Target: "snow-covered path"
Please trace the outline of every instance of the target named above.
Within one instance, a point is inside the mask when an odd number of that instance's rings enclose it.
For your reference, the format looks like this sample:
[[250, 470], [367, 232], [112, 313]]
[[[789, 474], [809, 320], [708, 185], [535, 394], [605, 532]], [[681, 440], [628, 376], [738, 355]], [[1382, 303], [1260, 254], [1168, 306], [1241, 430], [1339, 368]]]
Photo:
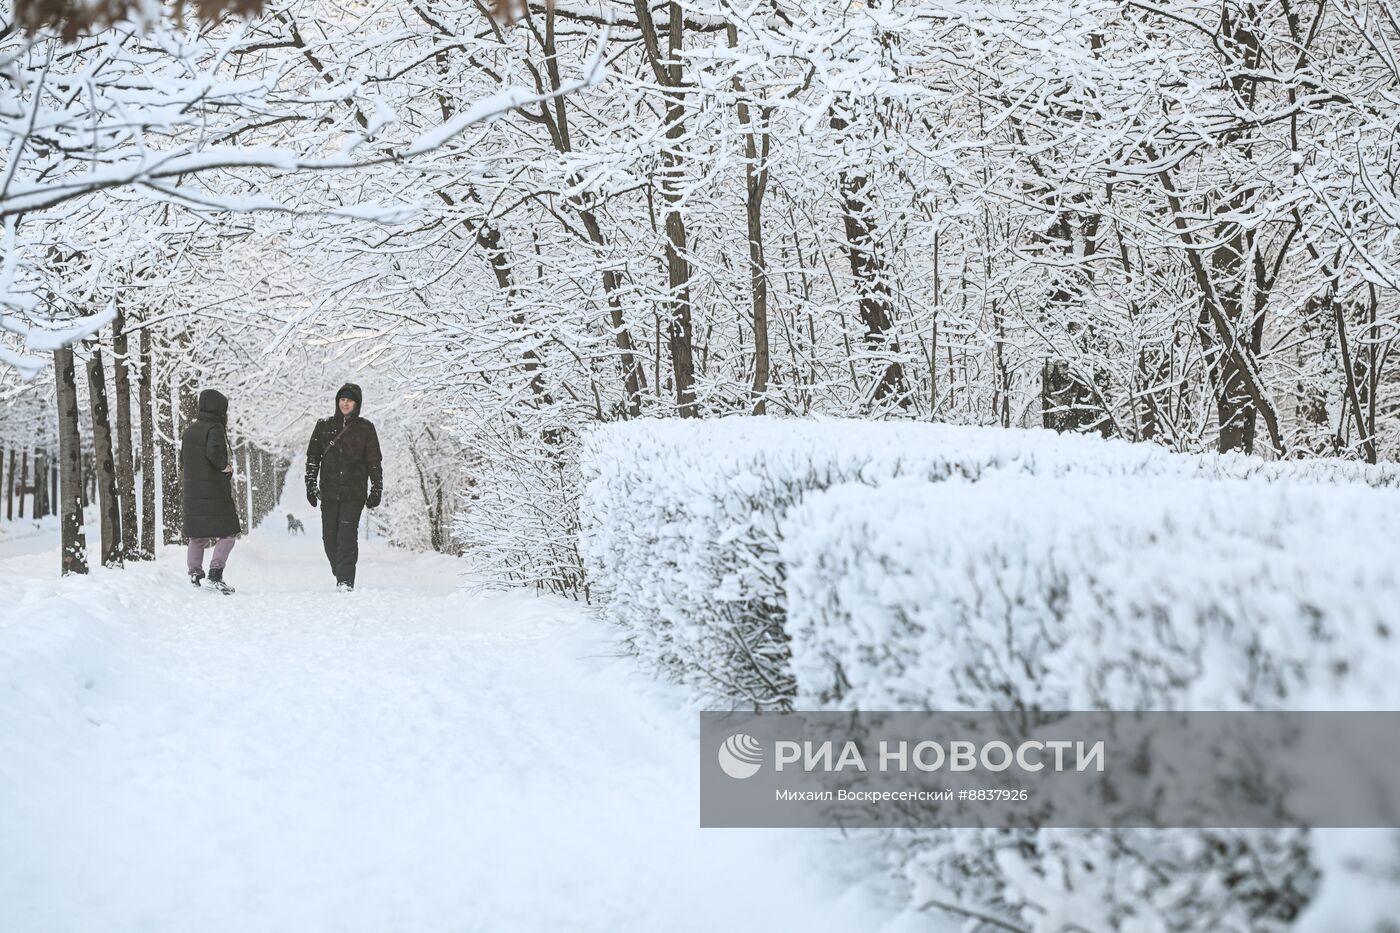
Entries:
[[124, 930], [558, 930], [875, 929], [884, 914], [841, 870], [845, 848], [821, 833], [699, 830], [695, 717], [610, 652], [601, 626], [571, 603], [519, 593], [471, 595], [460, 590], [456, 561], [366, 545], [358, 593], [337, 595], [314, 533], [290, 539], [276, 514], [237, 547], [227, 575], [240, 592], [231, 598], [194, 590], [182, 578], [181, 553], [168, 547], [157, 563], [59, 581], [53, 547], [0, 558], [0, 929], [17, 931]]

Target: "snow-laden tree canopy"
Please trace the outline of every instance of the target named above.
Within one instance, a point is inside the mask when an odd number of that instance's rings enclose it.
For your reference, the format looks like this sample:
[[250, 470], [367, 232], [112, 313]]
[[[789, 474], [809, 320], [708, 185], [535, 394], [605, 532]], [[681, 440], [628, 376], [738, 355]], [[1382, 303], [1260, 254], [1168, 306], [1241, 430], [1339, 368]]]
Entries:
[[1400, 26], [1385, 4], [1021, 1], [995, 6], [954, 3], [593, 2], [532, 5], [507, 26], [473, 3], [430, 0], [352, 7], [296, 0], [242, 18], [120, 26], [72, 41], [13, 29], [3, 38], [5, 170], [4, 358], [35, 374], [55, 343], [104, 329], [115, 307], [132, 335], [151, 330], [160, 380], [228, 386], [255, 435], [291, 448], [340, 380], [360, 380], [384, 419], [432, 442], [454, 466], [452, 487], [494, 507], [466, 510], [460, 534], [481, 545], [512, 523], [561, 553], [537, 568], [516, 552], [496, 554], [501, 566], [528, 579], [574, 579], [554, 517], [566, 514], [579, 426], [641, 415], [835, 414], [1086, 430], [1173, 447], [1385, 459], [1396, 452], [1397, 176]]

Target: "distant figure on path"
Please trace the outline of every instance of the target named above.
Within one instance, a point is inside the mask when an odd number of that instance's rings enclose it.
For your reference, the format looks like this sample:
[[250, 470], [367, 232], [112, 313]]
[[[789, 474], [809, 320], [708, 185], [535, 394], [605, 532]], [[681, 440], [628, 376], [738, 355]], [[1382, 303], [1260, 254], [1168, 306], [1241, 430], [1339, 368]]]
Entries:
[[203, 568], [204, 551], [210, 544], [214, 545], [207, 577], [212, 587], [228, 595], [235, 591], [223, 581], [223, 572], [237, 536], [242, 530], [233, 494], [232, 467], [226, 430], [228, 399], [218, 391], [207, 389], [199, 394], [197, 415], [183, 434], [181, 450], [183, 513], [183, 534], [188, 538], [187, 567], [192, 584], [199, 586], [206, 575]]
[[345, 384], [336, 395], [336, 412], [332, 417], [319, 420], [314, 428], [306, 454], [306, 490], [309, 503], [314, 507], [320, 502], [324, 548], [340, 590], [353, 590], [358, 556], [358, 524], [364, 507], [374, 509], [380, 504], [383, 488], [380, 447], [374, 425], [360, 416], [362, 394], [359, 385]]

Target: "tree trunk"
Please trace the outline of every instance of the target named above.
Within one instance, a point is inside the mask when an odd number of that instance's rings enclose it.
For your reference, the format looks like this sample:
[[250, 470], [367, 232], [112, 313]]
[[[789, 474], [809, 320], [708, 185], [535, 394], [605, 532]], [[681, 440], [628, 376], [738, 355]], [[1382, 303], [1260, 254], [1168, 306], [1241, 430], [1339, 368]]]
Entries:
[[32, 484], [34, 491], [34, 518], [38, 520], [46, 517], [51, 514], [48, 494], [49, 468], [49, 456], [47, 451], [36, 449], [34, 468], [34, 479]]
[[[627, 416], [638, 417], [641, 413], [641, 396], [645, 388], [644, 372], [636, 359], [631, 336], [625, 320], [620, 296], [623, 282], [621, 273], [614, 269], [603, 269], [601, 278], [609, 314], [609, 329], [619, 353], [625, 396], [624, 411]], [[541, 108], [541, 117], [548, 129], [551, 141], [558, 152], [567, 154], [573, 151], [569, 128], [566, 95], [559, 95], [555, 100], [553, 110]], [[551, 90], [557, 94], [562, 86], [555, 37], [555, 11], [552, 5], [546, 7], [545, 30], [541, 45]], [[596, 216], [584, 196], [572, 196], [565, 201], [578, 215], [584, 226], [587, 237], [599, 256], [605, 255], [606, 240]], [[445, 120], [451, 110], [449, 103], [442, 99], [443, 114]], [[579, 178], [575, 175], [571, 183]]]
[[[173, 400], [173, 382], [168, 365], [161, 365], [155, 385], [156, 395], [156, 413], [159, 435], [159, 443], [161, 466], [161, 514], [163, 530], [162, 540], [167, 545], [180, 543], [182, 531], [182, 505], [180, 497], [179, 463], [176, 442], [180, 435], [177, 430], [175, 408]], [[168, 353], [161, 353], [162, 364], [168, 364], [170, 357]]]
[[[858, 305], [868, 347], [877, 355], [898, 354], [899, 346], [893, 330], [893, 298], [888, 267], [878, 248], [876, 227], [866, 192], [870, 184], [869, 179], [861, 173], [843, 169], [838, 173], [838, 182], [843, 208], [843, 221], [849, 263], [854, 281], [859, 293]], [[879, 403], [892, 396], [901, 407], [909, 407], [910, 400], [900, 362], [893, 358], [884, 367], [872, 393], [872, 402]], [[839, 134], [844, 134], [850, 125], [835, 105], [831, 113], [830, 126]]]
[[25, 503], [26, 489], [29, 484], [28, 476], [29, 464], [29, 452], [27, 449], [22, 452], [20, 467], [19, 494], [19, 509], [18, 516], [22, 521], [25, 517]]
[[11, 447], [8, 457], [8, 467], [6, 481], [6, 520], [13, 520], [14, 516], [15, 477], [16, 461], [16, 450]]
[[248, 445], [240, 440], [231, 453], [230, 462], [234, 464], [235, 477], [234, 475], [235, 497], [240, 523], [245, 532], [250, 531], [252, 526], [250, 519], [252, 514], [249, 508], [249, 490]]
[[[770, 376], [771, 364], [768, 329], [768, 280], [762, 233], [762, 207], [768, 183], [768, 160], [771, 137], [767, 129], [767, 122], [771, 108], [761, 108], [756, 126], [741, 80], [736, 73], [733, 84], [737, 97], [738, 118], [744, 130], [746, 197], [746, 219], [752, 304], [752, 325], [754, 344], [754, 374], [751, 388], [752, 414], [761, 415], [766, 414], [766, 397]], [[731, 22], [725, 26], [729, 47], [736, 48], [738, 44], [737, 27]]]
[[95, 475], [97, 485], [101, 541], [101, 562], [104, 567], [122, 567], [121, 503], [118, 497], [115, 460], [104, 369], [100, 347], [93, 342], [87, 368], [90, 408], [93, 436]]
[[137, 503], [134, 474], [131, 417], [130, 365], [124, 315], [119, 310], [113, 324], [114, 381], [116, 426], [116, 447], [115, 452], [116, 484], [120, 510], [122, 553], [128, 559], [138, 559], [139, 539], [137, 520]]
[[258, 448], [257, 484], [257, 500], [259, 504], [260, 520], [270, 515], [277, 504], [276, 489], [277, 485], [275, 473], [274, 457], [269, 451]]
[[[615, 345], [618, 349], [626, 396], [625, 411], [631, 417], [641, 417], [641, 397], [646, 387], [644, 370], [636, 359], [633, 343], [625, 318], [620, 295], [623, 282], [621, 272], [609, 269], [602, 272], [602, 282], [609, 311], [610, 328]], [[601, 251], [607, 241], [595, 214], [590, 210], [580, 209], [579, 214], [591, 242]]]
[[156, 547], [156, 487], [158, 480], [156, 453], [156, 435], [152, 399], [152, 358], [150, 330], [142, 327], [140, 338], [141, 361], [138, 382], [141, 435], [141, 511], [139, 560], [154, 560]]
[[659, 40], [650, 7], [645, 0], [634, 0], [645, 49], [659, 83], [665, 88], [667, 145], [663, 148], [658, 188], [665, 205], [666, 260], [668, 283], [666, 334], [671, 358], [673, 382], [678, 412], [681, 417], [698, 417], [699, 413], [695, 400], [692, 319], [690, 284], [691, 272], [687, 255], [687, 232], [680, 206], [684, 177], [684, 159], [681, 146], [685, 136], [685, 90], [682, 78], [682, 60], [684, 48], [684, 16], [678, 2], [668, 4], [668, 54], [664, 61], [661, 56]]
[[269, 467], [270, 455], [260, 447], [254, 447], [251, 467], [252, 497], [252, 505], [255, 516], [255, 522], [259, 523], [271, 513], [273, 504], [267, 500], [272, 486]]
[[61, 571], [63, 575], [88, 573], [85, 536], [83, 531], [81, 451], [79, 428], [80, 422], [73, 351], [69, 346], [54, 350], [57, 401], [60, 480], [60, 492], [57, 503], [61, 527]]

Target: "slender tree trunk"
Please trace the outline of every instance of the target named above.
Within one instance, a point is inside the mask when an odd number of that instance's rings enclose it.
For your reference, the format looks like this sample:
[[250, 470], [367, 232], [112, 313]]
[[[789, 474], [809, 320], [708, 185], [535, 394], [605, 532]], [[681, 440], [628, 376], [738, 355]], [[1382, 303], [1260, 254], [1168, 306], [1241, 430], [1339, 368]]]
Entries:
[[685, 90], [682, 72], [684, 44], [684, 18], [680, 3], [668, 3], [668, 53], [663, 60], [652, 12], [646, 0], [634, 0], [645, 49], [659, 83], [666, 92], [666, 145], [663, 149], [658, 187], [665, 205], [666, 260], [668, 284], [666, 332], [672, 367], [672, 374], [678, 412], [681, 417], [699, 417], [694, 388], [693, 332], [690, 284], [691, 272], [688, 260], [686, 225], [680, 207], [684, 169], [683, 141], [686, 127]]
[[29, 452], [26, 448], [22, 453], [20, 468], [19, 493], [19, 511], [18, 516], [22, 521], [25, 517], [25, 502], [26, 490], [29, 484], [28, 480], [29, 462]]
[[14, 520], [15, 473], [16, 465], [16, 450], [12, 447], [9, 452], [6, 488], [6, 520]]
[[251, 450], [249, 472], [251, 507], [254, 525], [259, 524], [272, 510], [265, 500], [270, 486], [266, 472], [267, 454], [262, 448], [254, 446]]
[[63, 575], [88, 573], [85, 536], [83, 530], [80, 422], [73, 351], [69, 346], [54, 351], [58, 421], [60, 492], [57, 503], [61, 527], [61, 571]]
[[[609, 314], [609, 329], [619, 353], [625, 395], [624, 410], [627, 416], [638, 417], [641, 412], [641, 397], [646, 388], [644, 372], [636, 359], [632, 339], [626, 323], [620, 295], [623, 284], [622, 274], [614, 268], [602, 270], [601, 279]], [[555, 97], [553, 109], [541, 108], [541, 117], [548, 129], [551, 140], [558, 152], [567, 154], [573, 152], [565, 94]], [[550, 89], [557, 94], [562, 85], [558, 54], [555, 44], [555, 10], [549, 5], [545, 13], [545, 31], [540, 37]], [[590, 209], [586, 198], [579, 196], [567, 199], [566, 203], [576, 211], [584, 227], [587, 237], [599, 256], [605, 255], [606, 239], [595, 213]], [[442, 105], [445, 119], [450, 109], [445, 99]]]
[[90, 408], [92, 425], [101, 535], [101, 562], [104, 567], [122, 567], [121, 505], [117, 491], [117, 479], [104, 366], [100, 347], [94, 341], [87, 366]]
[[[159, 371], [156, 386], [156, 405], [159, 436], [161, 497], [162, 540], [167, 545], [179, 543], [182, 535], [182, 512], [179, 481], [179, 467], [176, 441], [179, 437], [172, 395], [173, 387], [168, 369], [163, 365]], [[170, 357], [166, 354], [161, 354], [162, 361], [168, 361]]]
[[252, 510], [254, 515], [254, 526], [258, 524], [270, 514], [273, 503], [267, 501], [268, 492], [272, 489], [267, 469], [269, 458], [265, 450], [259, 447], [253, 447], [251, 454], [250, 474]]
[[47, 450], [36, 450], [35, 457], [33, 486], [34, 490], [34, 516], [36, 520], [44, 518], [51, 514], [48, 491], [49, 481], [49, 455]]
[[[766, 126], [771, 108], [760, 108], [757, 128], [740, 79], [736, 73], [733, 84], [737, 97], [738, 118], [744, 130], [746, 197], [746, 219], [752, 304], [752, 327], [754, 339], [754, 374], [751, 388], [752, 414], [760, 415], [766, 414], [766, 398], [771, 368], [768, 328], [768, 276], [763, 243], [762, 207], [768, 183], [768, 160], [771, 138]], [[734, 49], [738, 44], [737, 27], [732, 23], [726, 25], [726, 35], [729, 46]]]
[[[878, 248], [876, 227], [868, 197], [869, 179], [859, 172], [843, 169], [838, 174], [838, 182], [843, 208], [843, 220], [848, 259], [853, 279], [859, 291], [858, 310], [865, 329], [866, 344], [876, 354], [899, 354], [899, 345], [894, 333], [893, 320], [894, 303], [888, 267]], [[893, 396], [901, 407], [909, 407], [910, 401], [901, 364], [893, 358], [884, 367], [872, 393], [872, 400], [877, 403]], [[830, 126], [839, 134], [845, 134], [850, 124], [838, 111], [839, 104], [834, 106], [830, 118]]]
[[[178, 376], [178, 432], [175, 436], [177, 445], [185, 432], [193, 422], [197, 411], [197, 398], [192, 384], [190, 375], [182, 370]], [[179, 543], [183, 545], [188, 543], [188, 538], [181, 529]], [[188, 335], [182, 335], [181, 342], [183, 349], [188, 347]]]
[[249, 508], [249, 496], [248, 445], [240, 440], [231, 453], [230, 461], [235, 463], [235, 473], [234, 480], [237, 509], [241, 525], [245, 533], [251, 530], [252, 526], [251, 522], [252, 514]]
[[[641, 417], [641, 399], [646, 387], [645, 373], [636, 358], [633, 342], [625, 318], [620, 295], [623, 282], [621, 273], [613, 269], [602, 271], [602, 282], [609, 311], [610, 328], [615, 345], [618, 349], [626, 397], [625, 410], [630, 417]], [[594, 212], [586, 209], [579, 209], [579, 215], [589, 239], [600, 251], [606, 244], [606, 239]]]
[[139, 559], [139, 536], [136, 492], [134, 475], [131, 410], [130, 364], [124, 316], [119, 310], [113, 324], [114, 388], [115, 396], [116, 436], [115, 460], [117, 493], [119, 497], [122, 547], [123, 555], [129, 559]]
[[430, 546], [434, 552], [442, 552], [442, 543], [439, 537], [439, 525], [432, 498], [429, 492], [427, 476], [417, 446], [410, 442], [409, 447], [410, 455], [418, 477], [420, 490], [424, 503], [430, 538]]
[[140, 351], [141, 357], [138, 384], [141, 437], [141, 510], [139, 559], [154, 560], [156, 548], [156, 488], [159, 474], [156, 464], [156, 434], [152, 400], [152, 356], [150, 330], [143, 327], [140, 334]]
[[[478, 244], [485, 252], [500, 289], [511, 312], [511, 322], [519, 332], [523, 332], [526, 324], [525, 316], [518, 306], [513, 266], [501, 240], [499, 227], [492, 223], [484, 222], [477, 226], [475, 235]], [[539, 355], [528, 344], [522, 355], [524, 371], [529, 375], [529, 387], [535, 400], [546, 404], [551, 400], [545, 388]]]

